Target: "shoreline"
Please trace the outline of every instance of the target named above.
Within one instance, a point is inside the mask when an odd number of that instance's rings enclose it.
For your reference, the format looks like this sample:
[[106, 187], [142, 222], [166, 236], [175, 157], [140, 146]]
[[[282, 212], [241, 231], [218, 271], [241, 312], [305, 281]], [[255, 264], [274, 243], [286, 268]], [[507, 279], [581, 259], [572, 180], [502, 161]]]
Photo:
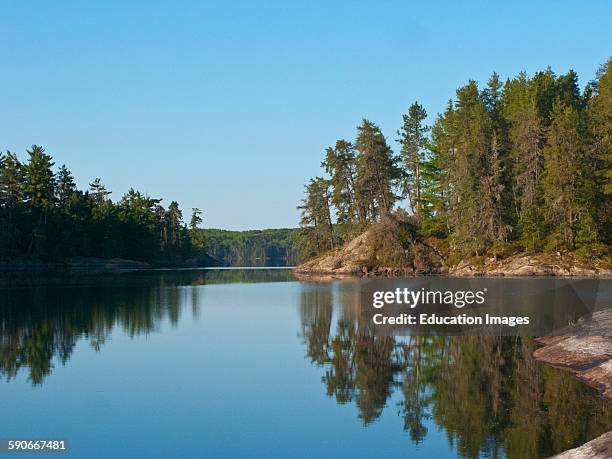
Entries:
[[534, 351], [534, 358], [538, 361], [570, 372], [578, 379], [598, 390], [603, 398], [612, 401], [612, 307], [595, 312], [578, 320], [575, 324], [569, 326], [552, 336], [536, 337], [536, 342], [542, 346]]
[[[579, 320], [576, 324], [568, 327], [559, 335], [536, 338], [536, 342], [542, 346], [534, 351], [533, 355], [536, 361], [571, 373], [573, 377], [598, 391], [601, 397], [608, 402], [612, 402], [612, 333], [612, 307], [602, 311], [597, 311], [590, 316]], [[571, 449], [554, 456], [559, 459], [600, 458], [610, 457], [612, 453], [612, 430], [576, 448]]]
[[61, 262], [46, 262], [39, 260], [22, 260], [7, 262], [0, 262], [0, 277], [7, 276], [27, 276], [39, 274], [89, 274], [122, 273], [160, 269], [184, 269], [218, 267], [220, 262], [207, 255], [199, 258], [152, 262], [146, 262], [138, 260], [119, 258], [86, 257], [80, 256], [71, 257]]
[[600, 262], [587, 263], [577, 260], [573, 254], [538, 254], [534, 255], [518, 254], [499, 260], [490, 259], [480, 263], [464, 260], [453, 266], [449, 267], [442, 263], [427, 266], [397, 267], [369, 266], [362, 261], [353, 257], [351, 252], [342, 249], [321, 256], [303, 263], [293, 270], [297, 277], [327, 278], [366, 277], [419, 277], [436, 276], [473, 278], [478, 277], [503, 278], [536, 278], [547, 277], [570, 278], [612, 278], [612, 269]]

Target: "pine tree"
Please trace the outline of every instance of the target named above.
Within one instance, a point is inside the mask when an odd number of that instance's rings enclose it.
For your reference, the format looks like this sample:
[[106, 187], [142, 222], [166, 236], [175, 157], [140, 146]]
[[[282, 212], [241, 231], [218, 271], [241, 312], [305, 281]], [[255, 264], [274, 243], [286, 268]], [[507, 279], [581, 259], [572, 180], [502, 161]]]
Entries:
[[480, 188], [482, 192], [481, 220], [483, 225], [483, 237], [487, 246], [492, 246], [493, 255], [497, 258], [497, 248], [501, 243], [506, 242], [511, 232], [511, 227], [505, 220], [503, 175], [504, 169], [499, 152], [499, 144], [497, 135], [494, 131], [491, 141], [491, 145], [486, 154], [486, 172], [481, 179], [482, 181]]
[[70, 171], [66, 166], [67, 165], [62, 165], [59, 170], [57, 176], [56, 197], [59, 208], [63, 210], [66, 208], [69, 201], [71, 197], [76, 190], [76, 185], [73, 177]]
[[43, 148], [39, 146], [34, 145], [27, 152], [29, 156], [29, 160], [24, 167], [25, 177], [24, 192], [26, 200], [32, 209], [41, 210], [45, 212], [53, 208], [55, 199], [55, 176], [52, 170], [53, 164], [51, 156], [47, 154]]
[[519, 77], [507, 82], [504, 89], [504, 101], [503, 114], [509, 126], [508, 137], [510, 152], [510, 167], [512, 178], [510, 185], [512, 192], [512, 207], [518, 226], [518, 234], [524, 247], [532, 252], [539, 250], [546, 231], [541, 211], [543, 200], [540, 183], [544, 161], [543, 151], [544, 145], [544, 123], [548, 116], [548, 112], [543, 116], [538, 106], [538, 100], [542, 106], [548, 94], [554, 87], [554, 80], [549, 80], [551, 73], [539, 73], [530, 81], [524, 72]]
[[397, 133], [399, 137], [397, 141], [401, 146], [400, 155], [404, 172], [402, 180], [402, 194], [408, 198], [410, 207], [412, 212], [421, 215], [422, 204], [423, 174], [423, 165], [426, 160], [428, 143], [427, 134], [430, 128], [423, 123], [427, 116], [425, 109], [418, 102], [414, 102], [410, 107], [407, 115], [403, 115], [403, 126]]
[[314, 177], [305, 187], [306, 196], [302, 201], [302, 205], [298, 206], [301, 211], [301, 218], [300, 223], [301, 229], [300, 238], [301, 252], [306, 256], [312, 256], [334, 248], [336, 244], [331, 215], [330, 201], [329, 182], [321, 177]]
[[11, 215], [14, 208], [22, 202], [24, 198], [23, 192], [24, 192], [25, 179], [23, 171], [23, 167], [16, 155], [8, 151], [3, 158], [0, 170], [0, 205], [7, 209]]
[[112, 192], [106, 190], [105, 186], [102, 183], [100, 178], [96, 178], [89, 185], [89, 190], [94, 202], [98, 209], [103, 209], [105, 206], [108, 197]]
[[482, 190], [483, 176], [487, 170], [486, 158], [490, 147], [491, 126], [489, 117], [475, 81], [471, 81], [465, 86], [457, 91], [456, 109], [454, 115], [454, 132], [455, 143], [450, 174], [452, 192], [449, 211], [452, 228], [453, 236], [457, 251], [467, 255], [471, 254], [482, 255], [486, 250], [489, 242], [481, 215], [487, 199]]
[[194, 248], [199, 251], [204, 251], [206, 246], [206, 242], [205, 238], [204, 233], [199, 227], [200, 224], [202, 224], [203, 220], [201, 216], [203, 212], [198, 208], [192, 208], [192, 215], [190, 220], [189, 231], [191, 243]]
[[201, 216], [202, 215], [202, 211], [198, 208], [192, 208], [192, 215], [190, 221], [190, 229], [194, 230], [198, 228], [198, 227], [202, 222], [203, 220]]
[[612, 238], [612, 114], [612, 57], [598, 70], [597, 79], [593, 84], [593, 96], [589, 102], [588, 109], [588, 120], [592, 138], [590, 146], [590, 151], [594, 169], [594, 179], [596, 183], [593, 200], [595, 222], [604, 241], [610, 242]]
[[173, 247], [180, 247], [181, 243], [181, 229], [183, 224], [182, 217], [183, 219], [182, 213], [177, 202], [173, 200], [168, 207], [167, 214], [167, 218], [170, 236], [170, 242]]
[[356, 174], [355, 153], [353, 145], [348, 141], [341, 139], [336, 142], [335, 147], [330, 147], [326, 149], [326, 155], [324, 160], [321, 165], [330, 176], [330, 184], [332, 189], [331, 200], [337, 211], [338, 223], [362, 223], [365, 219], [365, 212], [362, 204], [357, 201], [355, 184], [356, 180]]
[[552, 229], [548, 244], [551, 249], [567, 248], [571, 250], [575, 248], [576, 225], [580, 217], [581, 210], [580, 201], [583, 194], [580, 184], [581, 161], [584, 155], [584, 143], [580, 131], [580, 123], [579, 114], [575, 108], [558, 99], [553, 106], [551, 117], [551, 123], [547, 135], [547, 145], [544, 149], [544, 170], [542, 179], [543, 190], [546, 209], [545, 215]]
[[455, 156], [457, 149], [455, 114], [455, 109], [453, 101], [449, 99], [445, 112], [437, 117], [431, 131], [430, 157], [424, 168], [426, 202], [428, 203], [422, 224], [426, 234], [436, 234], [447, 237], [452, 231], [450, 216], [450, 209], [457, 199], [453, 189], [451, 172], [454, 168]]
[[364, 119], [359, 127], [355, 147], [358, 152], [356, 162], [357, 168], [356, 177], [357, 198], [367, 203], [367, 209], [368, 219], [372, 221], [377, 219], [379, 215], [390, 212], [397, 198], [393, 190], [401, 176], [401, 171], [397, 165], [398, 160], [394, 155], [379, 127], [370, 121]]

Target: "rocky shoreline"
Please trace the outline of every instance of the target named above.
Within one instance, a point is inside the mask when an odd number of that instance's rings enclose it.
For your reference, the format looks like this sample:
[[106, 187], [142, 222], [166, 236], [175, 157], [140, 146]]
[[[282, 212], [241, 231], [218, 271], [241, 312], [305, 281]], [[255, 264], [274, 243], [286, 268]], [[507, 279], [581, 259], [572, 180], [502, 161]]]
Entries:
[[606, 459], [612, 457], [612, 431], [609, 431], [577, 448], [571, 449], [552, 457], [555, 459]]
[[38, 260], [23, 260], [8, 262], [0, 262], [0, 276], [5, 275], [15, 276], [32, 274], [62, 272], [73, 274], [117, 273], [158, 268], [194, 268], [214, 266], [218, 266], [222, 263], [206, 254], [187, 259], [177, 258], [151, 263], [135, 260], [119, 258], [105, 258], [77, 256], [68, 258], [61, 262], [45, 262]]
[[[575, 324], [560, 331], [553, 336], [542, 337], [535, 340], [543, 346], [534, 352], [534, 357], [537, 361], [547, 364], [572, 372], [575, 377], [599, 391], [603, 398], [612, 401], [612, 308], [608, 308], [581, 319]], [[554, 457], [568, 459], [592, 458], [591, 459], [612, 457], [612, 430], [577, 448], [566, 451]]]
[[558, 277], [612, 277], [612, 269], [597, 263], [588, 264], [580, 261], [572, 254], [545, 254], [531, 255], [519, 254], [500, 260], [490, 259], [479, 265], [463, 261], [449, 270], [449, 275], [460, 277], [476, 277], [480, 276], [501, 277], [533, 277], [537, 276]]
[[377, 266], [370, 261], [375, 258], [370, 252], [365, 235], [362, 235], [341, 248], [318, 257], [294, 268], [294, 272], [300, 277], [337, 277], [360, 276], [405, 277], [429, 275], [444, 275], [454, 277], [561, 277], [612, 278], [612, 269], [599, 262], [588, 264], [580, 261], [572, 254], [540, 254], [534, 255], [516, 254], [504, 259], [491, 259], [475, 261], [463, 261], [454, 266], [447, 266], [442, 257], [430, 250], [429, 259], [419, 260], [411, 266], [401, 267], [393, 267]]
[[539, 361], [571, 372], [580, 380], [600, 391], [603, 397], [612, 401], [612, 308], [595, 312], [584, 318], [579, 319], [577, 323], [557, 332], [552, 336], [541, 337], [535, 340], [543, 346], [534, 352], [534, 358]]

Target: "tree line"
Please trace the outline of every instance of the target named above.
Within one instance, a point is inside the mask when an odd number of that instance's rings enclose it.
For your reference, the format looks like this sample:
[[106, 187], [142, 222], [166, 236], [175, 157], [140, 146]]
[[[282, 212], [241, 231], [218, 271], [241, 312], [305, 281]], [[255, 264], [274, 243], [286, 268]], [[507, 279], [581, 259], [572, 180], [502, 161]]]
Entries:
[[294, 246], [297, 230], [288, 228], [259, 230], [233, 231], [206, 228], [201, 230], [206, 241], [206, 249], [208, 254], [228, 266], [294, 266], [297, 262], [297, 254]]
[[581, 91], [575, 71], [558, 76], [549, 68], [529, 76], [525, 72], [503, 82], [495, 72], [482, 90], [474, 80], [457, 89], [455, 96], [431, 126], [426, 125], [427, 111], [417, 102], [413, 103], [403, 118], [395, 140], [396, 153], [378, 125], [365, 118], [358, 127], [355, 141], [341, 139], [326, 150], [322, 165], [325, 175], [312, 178], [305, 186], [305, 197], [301, 204], [299, 248], [308, 257], [331, 249], [362, 231], [401, 204], [419, 226], [421, 234], [441, 239], [454, 259], [489, 254], [495, 256], [517, 249], [529, 252], [552, 251], [573, 251], [585, 258], [607, 255], [611, 239], [612, 149], [612, 58], [598, 70], [596, 78]]
[[174, 200], [165, 209], [161, 204], [161, 199], [151, 197], [132, 188], [117, 201], [113, 202], [108, 191], [99, 178], [93, 180], [86, 191], [77, 189], [73, 175], [64, 164], [55, 171], [53, 159], [41, 146], [34, 145], [26, 151], [27, 159], [23, 162], [13, 152], [0, 153], [0, 260], [7, 261], [29, 259], [48, 261], [61, 261], [70, 256], [117, 257], [148, 261], [167, 260], [196, 255], [204, 250], [204, 238], [198, 227], [202, 223], [201, 210], [193, 208], [188, 227], [184, 222], [183, 212]]

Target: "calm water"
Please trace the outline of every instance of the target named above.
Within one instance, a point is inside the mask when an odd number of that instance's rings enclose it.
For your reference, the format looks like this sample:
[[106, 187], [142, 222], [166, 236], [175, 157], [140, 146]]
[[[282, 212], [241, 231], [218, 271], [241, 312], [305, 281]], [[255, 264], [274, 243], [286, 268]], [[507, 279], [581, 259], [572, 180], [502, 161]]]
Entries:
[[577, 316], [592, 308], [610, 305], [611, 281], [519, 280], [390, 280], [308, 283], [296, 281], [288, 270], [217, 270], [213, 271], [166, 271], [95, 277], [39, 279], [0, 289], [0, 437], [56, 437], [69, 439], [72, 457], [456, 457], [541, 457], [576, 446], [612, 428], [612, 406], [564, 372], [537, 364], [532, 358], [533, 340], [527, 337], [379, 337], [372, 332], [362, 300], [364, 290], [425, 282], [473, 287], [474, 282], [508, 294], [509, 301], [524, 302], [535, 312], [560, 307]]

